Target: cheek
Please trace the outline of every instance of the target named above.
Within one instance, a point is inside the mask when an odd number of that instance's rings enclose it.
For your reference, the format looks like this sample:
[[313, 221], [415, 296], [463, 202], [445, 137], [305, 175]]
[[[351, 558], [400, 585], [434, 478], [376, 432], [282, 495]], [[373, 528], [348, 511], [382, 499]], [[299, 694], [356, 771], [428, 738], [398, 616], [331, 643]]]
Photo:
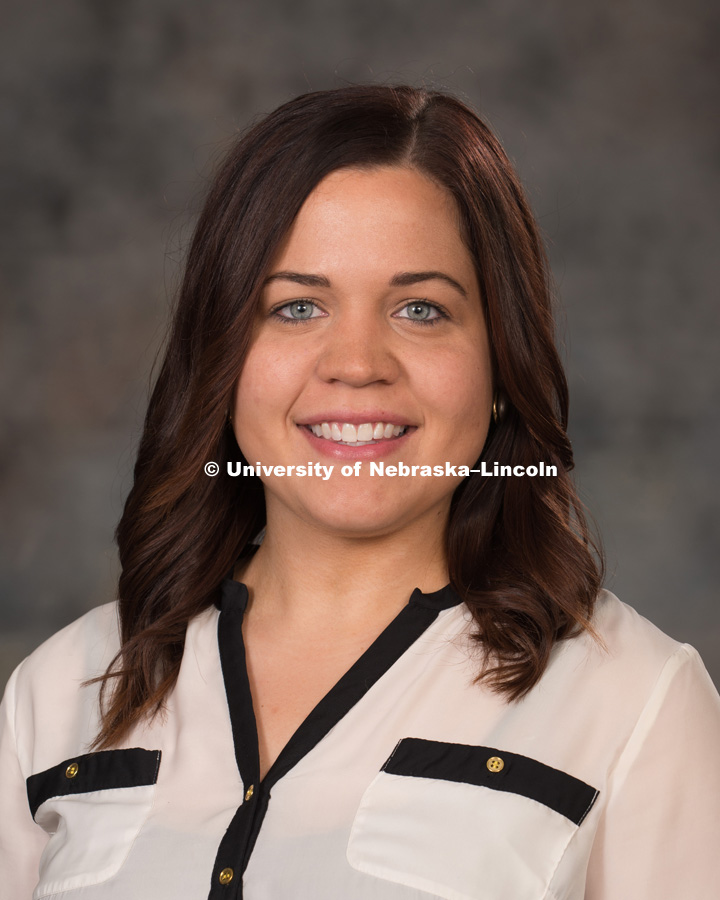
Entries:
[[278, 380], [270, 374], [273, 367], [272, 360], [265, 355], [251, 350], [246, 359], [236, 387], [233, 427], [238, 444], [246, 458], [253, 458], [264, 453], [276, 417], [270, 414], [276, 410], [282, 399], [282, 392], [278, 390]]
[[297, 390], [300, 377], [298, 360], [280, 348], [263, 341], [258, 341], [251, 348], [245, 360], [241, 374], [238, 380], [236, 392], [236, 411], [238, 419], [242, 418], [248, 410], [269, 409], [275, 410], [291, 403], [293, 395]]
[[427, 398], [437, 416], [446, 420], [458, 429], [458, 434], [463, 435], [475, 429], [487, 427], [492, 401], [492, 375], [488, 361], [477, 353], [477, 347], [470, 347], [465, 352], [457, 351], [438, 361], [436, 365], [423, 368], [421, 376], [423, 380], [422, 394]]

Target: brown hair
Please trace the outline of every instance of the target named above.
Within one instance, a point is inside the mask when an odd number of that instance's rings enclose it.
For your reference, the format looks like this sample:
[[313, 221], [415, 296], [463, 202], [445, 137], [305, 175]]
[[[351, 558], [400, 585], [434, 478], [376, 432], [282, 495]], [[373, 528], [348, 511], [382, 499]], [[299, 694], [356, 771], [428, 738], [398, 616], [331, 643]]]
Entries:
[[263, 280], [280, 243], [310, 192], [331, 171], [351, 166], [409, 165], [430, 176], [454, 196], [461, 212], [465, 239], [476, 264], [492, 350], [495, 387], [507, 400], [506, 414], [491, 429], [481, 458], [530, 465], [542, 460], [558, 467], [558, 477], [488, 478], [469, 476], [455, 491], [446, 535], [450, 582], [469, 606], [478, 625], [477, 640], [487, 652], [480, 677], [512, 701], [522, 696], [541, 678], [554, 642], [588, 628], [602, 571], [569, 474], [574, 462], [567, 434], [567, 385], [555, 345], [546, 260], [534, 220], [517, 178], [497, 139], [480, 119], [458, 99], [443, 93], [404, 86], [360, 85], [299, 96], [257, 123], [235, 144], [216, 175], [195, 230], [162, 366], [149, 405], [130, 492], [116, 533], [122, 570], [119, 582], [121, 649], [101, 680], [102, 727], [94, 746], [104, 748], [120, 740], [140, 718], [158, 712], [177, 679], [188, 622], [215, 601], [222, 579], [265, 521], [263, 490], [258, 480], [208, 478], [202, 467], [215, 459], [223, 472], [227, 461], [242, 458], [225, 418], [247, 349]]

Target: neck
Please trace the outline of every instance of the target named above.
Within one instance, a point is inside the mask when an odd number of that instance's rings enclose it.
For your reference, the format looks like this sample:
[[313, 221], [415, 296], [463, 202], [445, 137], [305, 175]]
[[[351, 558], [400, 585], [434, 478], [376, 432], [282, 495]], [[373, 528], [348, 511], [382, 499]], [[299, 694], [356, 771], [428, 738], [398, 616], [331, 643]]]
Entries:
[[415, 587], [426, 593], [443, 588], [448, 582], [444, 537], [445, 519], [437, 516], [430, 523], [424, 518], [393, 534], [369, 537], [349, 537], [321, 530], [307, 524], [272, 521], [270, 515], [265, 537], [261, 546], [246, 565], [236, 570], [235, 577], [247, 585], [250, 595], [250, 607], [254, 616], [269, 621], [283, 621], [286, 625], [311, 626], [316, 622], [341, 626], [349, 626], [375, 619], [389, 620], [405, 606]]

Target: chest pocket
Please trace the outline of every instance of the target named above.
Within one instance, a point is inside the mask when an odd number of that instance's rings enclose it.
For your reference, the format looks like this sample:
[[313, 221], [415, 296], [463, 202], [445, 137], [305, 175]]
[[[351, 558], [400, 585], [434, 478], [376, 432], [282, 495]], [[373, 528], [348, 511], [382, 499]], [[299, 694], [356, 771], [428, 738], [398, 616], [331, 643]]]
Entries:
[[492, 748], [404, 738], [364, 793], [352, 827], [347, 853], [349, 864], [359, 871], [414, 888], [448, 900], [497, 900], [501, 898], [544, 899], [554, 872], [567, 847], [599, 794], [595, 789], [572, 776], [530, 758]]
[[121, 868], [152, 807], [162, 752], [134, 748], [91, 753], [73, 758], [27, 778], [28, 799], [33, 819], [51, 836], [40, 860], [40, 880], [33, 894], [35, 900], [68, 890], [97, 884], [114, 876]]

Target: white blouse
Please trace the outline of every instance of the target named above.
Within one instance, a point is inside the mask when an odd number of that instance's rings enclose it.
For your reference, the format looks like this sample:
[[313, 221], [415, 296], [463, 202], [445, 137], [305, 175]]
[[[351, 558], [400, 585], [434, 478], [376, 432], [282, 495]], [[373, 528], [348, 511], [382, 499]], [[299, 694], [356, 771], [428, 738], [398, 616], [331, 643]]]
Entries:
[[610, 593], [601, 592], [593, 621], [608, 650], [584, 635], [557, 644], [542, 680], [522, 701], [511, 704], [474, 681], [479, 666], [470, 612], [449, 587], [427, 595], [415, 590], [407, 606], [302, 723], [262, 782], [258, 781], [258, 748], [240, 628], [248, 594], [244, 586], [228, 579], [223, 586], [221, 610], [209, 609], [190, 623], [179, 678], [163, 717], [136, 729], [117, 750], [87, 752], [98, 728], [97, 685], [83, 686], [84, 680], [103, 672], [119, 646], [116, 607], [97, 608], [49, 639], [14, 672], [0, 710], [0, 896], [5, 900], [238, 900], [424, 900], [626, 900], [712, 900], [720, 884], [720, 699], [696, 651], [669, 638]]

